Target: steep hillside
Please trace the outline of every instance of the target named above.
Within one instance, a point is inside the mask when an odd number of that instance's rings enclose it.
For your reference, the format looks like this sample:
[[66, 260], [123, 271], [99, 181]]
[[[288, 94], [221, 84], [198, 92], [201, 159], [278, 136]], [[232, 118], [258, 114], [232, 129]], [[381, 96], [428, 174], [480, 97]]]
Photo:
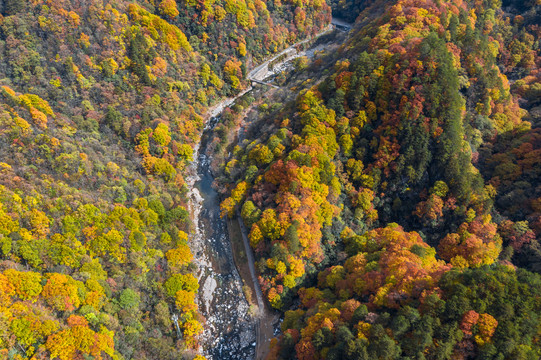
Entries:
[[[218, 223], [217, 196], [222, 195], [221, 216], [241, 219], [246, 226], [261, 289], [269, 305], [282, 316], [281, 333], [271, 344], [269, 359], [541, 359], [541, 132], [541, 0], [329, 0], [216, 0], [212, 1], [140, 0], [7, 0], [0, 2], [0, 359], [201, 359], [202, 329], [210, 329], [196, 302], [200, 285], [194, 258], [201, 256], [200, 246], [192, 255], [190, 240], [197, 234], [188, 204], [194, 192], [189, 166], [199, 145], [205, 119], [215, 104], [244, 90], [249, 69], [292, 44], [321, 32], [334, 16], [355, 24], [350, 32], [327, 34], [321, 42], [322, 55], [300, 57], [274, 79], [280, 87], [247, 94], [215, 119], [203, 143], [206, 173], [210, 163], [216, 172], [204, 184], [213, 198], [212, 218]], [[205, 291], [231, 289], [215, 280]], [[226, 228], [225, 221], [208, 226]]]
[[[271, 2], [243, 0], [197, 2], [100, 0], [81, 1], [9, 0], [0, 3], [0, 353], [2, 358], [52, 358], [179, 359], [189, 355], [185, 350], [196, 347], [204, 320], [198, 313], [194, 300], [198, 285], [188, 241], [192, 230], [186, 204], [185, 167], [192, 159], [193, 148], [198, 142], [207, 108], [222, 98], [240, 92], [247, 68], [298, 40], [316, 33], [330, 22], [330, 8], [322, 1]], [[170, 315], [180, 314], [180, 340]]]
[[[400, 0], [365, 2], [347, 43], [326, 58], [318, 60], [291, 78], [289, 97], [295, 99], [282, 105], [284, 93], [264, 100], [269, 103], [277, 102], [271, 111], [261, 112], [240, 147], [234, 141], [228, 149], [232, 154], [223, 166], [222, 183], [230, 189], [222, 207], [224, 215], [234, 216], [237, 209], [250, 230], [250, 241], [258, 258], [261, 285], [271, 305], [284, 312], [283, 333], [270, 358], [327, 359], [476, 359], [539, 359], [539, 294], [541, 277], [513, 265], [539, 271], [539, 234], [538, 91], [540, 59], [539, 4], [534, 2]], [[340, 2], [333, 7], [355, 9], [358, 3]]]

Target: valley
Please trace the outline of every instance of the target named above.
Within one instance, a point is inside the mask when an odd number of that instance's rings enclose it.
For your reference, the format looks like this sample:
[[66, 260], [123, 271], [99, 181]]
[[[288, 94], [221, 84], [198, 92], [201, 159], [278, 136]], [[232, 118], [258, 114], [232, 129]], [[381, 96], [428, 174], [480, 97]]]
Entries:
[[541, 356], [541, 14], [540, 0], [0, 0], [0, 360], [372, 360], [538, 360]]
[[[240, 277], [234, 261], [226, 221], [220, 217], [220, 203], [218, 194], [212, 188], [214, 181], [210, 159], [211, 155], [207, 149], [208, 141], [214, 137], [213, 130], [220, 121], [221, 113], [227, 108], [235, 105], [236, 100], [252, 92], [251, 85], [233, 98], [225, 99], [212, 107], [199, 144], [194, 152], [195, 161], [190, 166], [190, 175], [187, 179], [190, 197], [190, 210], [195, 228], [189, 244], [194, 254], [194, 261], [198, 266], [200, 290], [198, 303], [201, 313], [206, 318], [205, 329], [201, 337], [203, 352], [208, 359], [264, 359], [263, 353], [267, 352], [274, 332], [274, 324], [278, 318], [266, 305], [257, 278], [253, 255], [247, 237], [247, 232], [240, 216], [238, 220], [248, 260], [249, 274]], [[314, 42], [317, 38], [334, 30], [332, 25], [312, 39], [307, 39], [294, 44], [260, 64], [247, 74], [248, 81], [259, 81], [254, 86], [275, 87], [271, 82], [264, 82], [297, 57], [315, 54], [315, 49], [297, 50], [310, 42]], [[249, 283], [251, 288], [255, 289], [256, 310], [251, 312], [242, 290], [243, 283]], [[325, 44], [319, 44], [317, 50], [325, 50]], [[273, 69], [268, 68], [272, 62]]]

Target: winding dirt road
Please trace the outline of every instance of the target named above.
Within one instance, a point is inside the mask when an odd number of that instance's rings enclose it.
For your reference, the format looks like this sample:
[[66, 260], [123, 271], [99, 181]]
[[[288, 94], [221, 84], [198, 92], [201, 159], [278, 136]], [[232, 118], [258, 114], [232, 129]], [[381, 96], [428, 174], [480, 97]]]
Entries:
[[256, 360], [264, 360], [270, 348], [270, 342], [273, 337], [273, 324], [277, 319], [277, 315], [273, 313], [268, 309], [262, 293], [254, 266], [255, 260], [252, 250], [250, 246], [245, 225], [239, 212], [237, 212], [237, 218], [241, 231], [242, 237], [251, 277], [254, 285], [258, 307], [258, 312], [256, 316], [257, 325], [256, 326]]

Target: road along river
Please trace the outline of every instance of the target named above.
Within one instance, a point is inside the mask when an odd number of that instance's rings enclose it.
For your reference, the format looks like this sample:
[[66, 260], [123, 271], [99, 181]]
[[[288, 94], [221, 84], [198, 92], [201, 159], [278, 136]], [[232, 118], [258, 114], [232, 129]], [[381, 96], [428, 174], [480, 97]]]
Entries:
[[[205, 318], [204, 331], [200, 339], [202, 352], [209, 360], [252, 359], [256, 357], [256, 345], [268, 346], [268, 340], [263, 344], [257, 344], [256, 333], [261, 333], [261, 327], [272, 327], [264, 308], [260, 288], [256, 278], [252, 257], [250, 261], [251, 278], [246, 280], [254, 283], [259, 310], [257, 314], [250, 315], [249, 306], [242, 290], [242, 280], [235, 266], [230, 242], [228, 234], [226, 221], [220, 218], [220, 198], [212, 186], [214, 180], [210, 167], [210, 159], [206, 149], [213, 137], [214, 129], [220, 120], [222, 111], [233, 104], [238, 98], [253, 89], [249, 87], [235, 97], [224, 100], [209, 110], [209, 115], [199, 144], [194, 150], [194, 161], [190, 166], [186, 180], [189, 191], [190, 207], [194, 229], [191, 235], [190, 244], [198, 269], [198, 276], [200, 287], [197, 302], [201, 313]], [[262, 82], [274, 73], [268, 66], [272, 63], [275, 72], [284, 64], [296, 57], [311, 54], [297, 51], [298, 47], [314, 39], [308, 39], [296, 43], [252, 70], [247, 76], [248, 80]], [[317, 36], [319, 36], [332, 31], [332, 25]]]

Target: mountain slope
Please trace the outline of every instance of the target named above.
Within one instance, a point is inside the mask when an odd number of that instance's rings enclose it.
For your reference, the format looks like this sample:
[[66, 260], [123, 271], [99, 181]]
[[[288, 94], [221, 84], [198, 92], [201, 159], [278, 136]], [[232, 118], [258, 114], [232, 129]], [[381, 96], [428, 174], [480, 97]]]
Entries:
[[[261, 112], [240, 146], [231, 145], [221, 178], [229, 196], [222, 204], [224, 215], [239, 210], [250, 231], [250, 241], [259, 259], [260, 281], [271, 305], [285, 313], [280, 340], [269, 358], [329, 359], [460, 358], [539, 358], [539, 319], [534, 314], [539, 312], [539, 275], [514, 268], [510, 261], [530, 269], [538, 269], [539, 239], [538, 225], [537, 126], [536, 94], [539, 64], [539, 29], [535, 24], [540, 8], [534, 1], [515, 8], [511, 2], [485, 1], [433, 1], [405, 0], [366, 2], [348, 41], [337, 51], [293, 75], [286, 104], [284, 91], [263, 100], [268, 103], [278, 102], [268, 114]], [[531, 320], [529, 327], [518, 325]]]
[[[68, 359], [90, 356], [97, 358], [179, 359], [189, 355], [188, 348], [196, 348], [203, 321], [193, 300], [198, 289], [188, 239], [192, 228], [186, 206], [185, 167], [192, 159], [193, 147], [198, 143], [207, 107], [224, 97], [241, 91], [246, 69], [301, 38], [316, 33], [330, 22], [330, 9], [324, 2], [204, 1], [68, 1], [35, 0], [29, 1], [4, 1], [0, 6], [0, 251], [0, 354], [9, 358], [55, 358]], [[182, 339], [178, 338], [170, 315], [179, 313]]]

